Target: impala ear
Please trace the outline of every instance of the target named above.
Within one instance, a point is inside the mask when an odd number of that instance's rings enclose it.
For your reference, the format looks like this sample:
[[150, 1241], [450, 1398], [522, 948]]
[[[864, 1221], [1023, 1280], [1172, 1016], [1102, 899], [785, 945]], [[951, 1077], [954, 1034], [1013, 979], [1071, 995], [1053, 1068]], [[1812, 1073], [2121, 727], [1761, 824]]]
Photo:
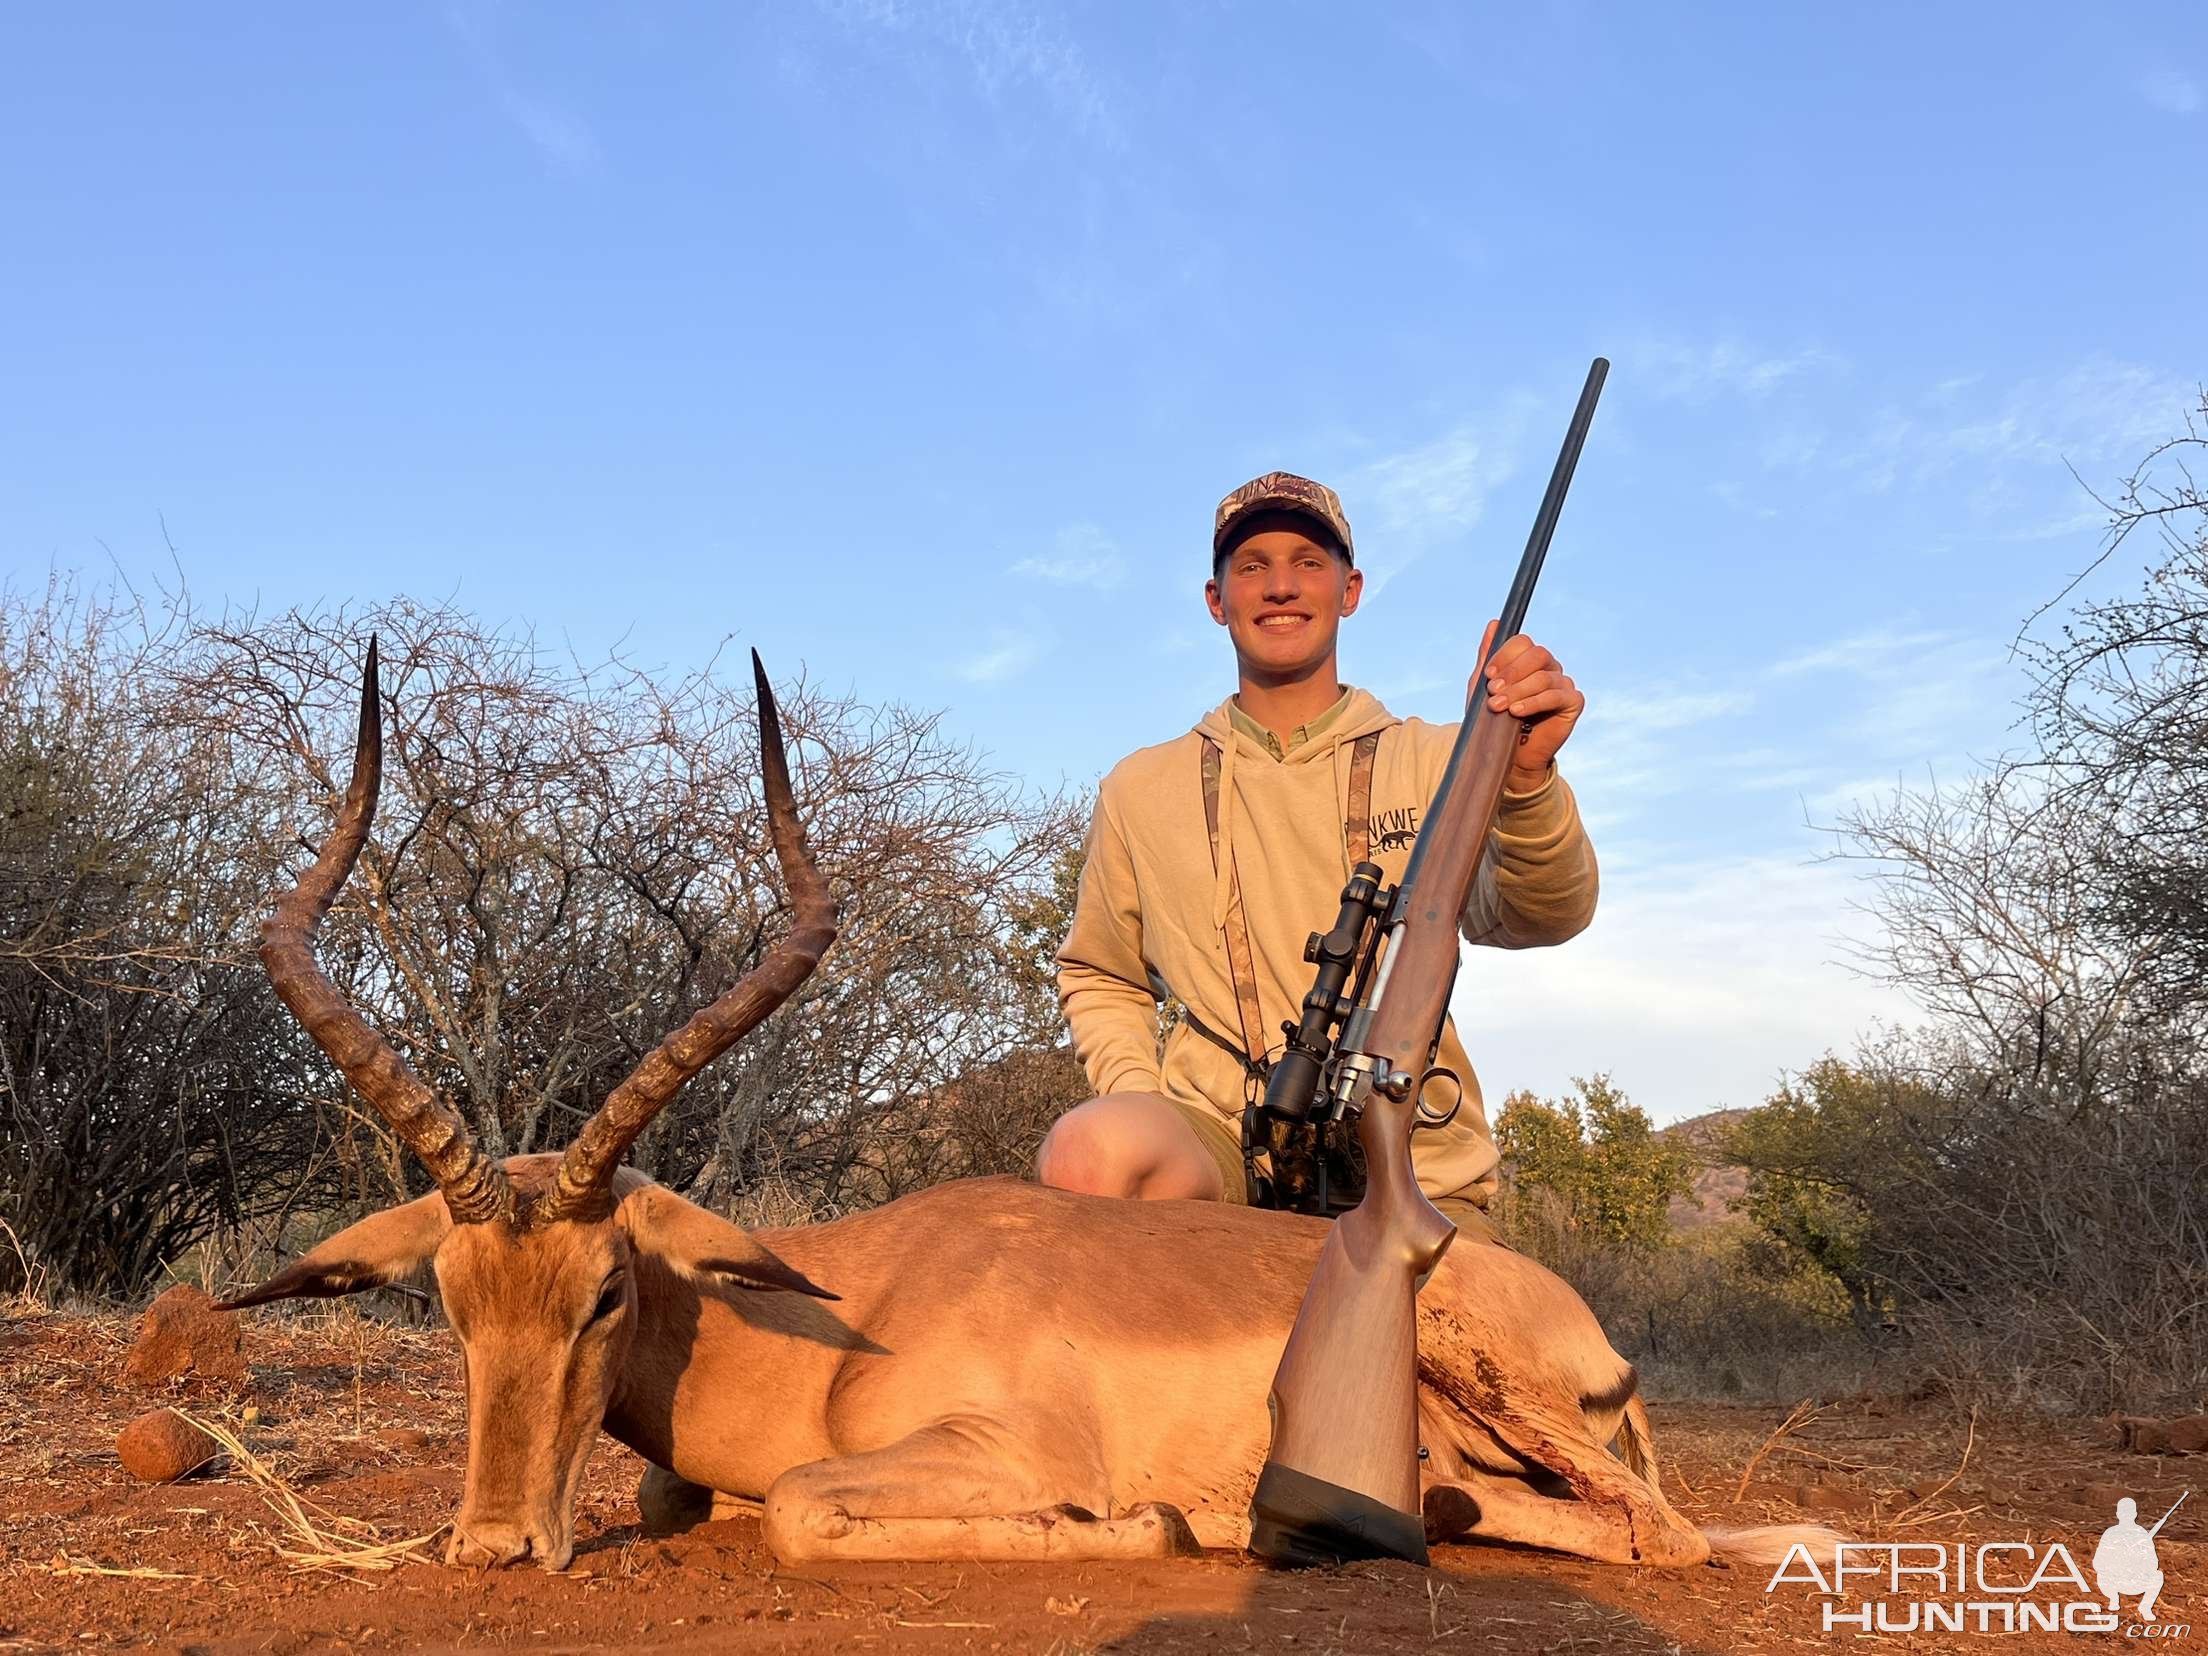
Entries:
[[690, 1268], [696, 1275], [713, 1277], [738, 1287], [795, 1292], [828, 1301], [840, 1301], [840, 1295], [819, 1286], [747, 1236], [745, 1253], [738, 1257], [718, 1257], [696, 1261]]
[[333, 1235], [260, 1285], [217, 1303], [217, 1310], [231, 1311], [287, 1299], [338, 1296], [389, 1284], [408, 1274], [433, 1255], [453, 1225], [450, 1212], [441, 1193], [432, 1194], [377, 1213]]
[[741, 1288], [788, 1291], [832, 1301], [841, 1297], [819, 1286], [772, 1253], [740, 1227], [685, 1200], [657, 1185], [637, 1190], [621, 1203], [619, 1214], [635, 1246], [653, 1254], [687, 1278]]

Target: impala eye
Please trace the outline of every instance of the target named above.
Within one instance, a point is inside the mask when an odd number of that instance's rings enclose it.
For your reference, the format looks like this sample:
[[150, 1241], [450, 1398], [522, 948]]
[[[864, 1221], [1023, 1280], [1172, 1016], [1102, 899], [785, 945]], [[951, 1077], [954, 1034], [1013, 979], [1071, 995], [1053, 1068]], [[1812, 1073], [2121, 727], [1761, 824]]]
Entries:
[[617, 1276], [608, 1280], [602, 1289], [590, 1319], [592, 1323], [602, 1320], [619, 1308], [624, 1300], [624, 1278]]

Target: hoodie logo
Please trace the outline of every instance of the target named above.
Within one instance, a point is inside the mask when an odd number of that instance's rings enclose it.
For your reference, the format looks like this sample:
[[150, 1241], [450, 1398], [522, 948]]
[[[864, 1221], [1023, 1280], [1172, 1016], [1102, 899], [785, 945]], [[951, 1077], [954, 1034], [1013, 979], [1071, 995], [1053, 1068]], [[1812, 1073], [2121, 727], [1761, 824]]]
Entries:
[[1375, 850], [1381, 852], [1401, 850], [1413, 846], [1419, 829], [1420, 809], [1414, 805], [1382, 811], [1376, 814], [1373, 822]]

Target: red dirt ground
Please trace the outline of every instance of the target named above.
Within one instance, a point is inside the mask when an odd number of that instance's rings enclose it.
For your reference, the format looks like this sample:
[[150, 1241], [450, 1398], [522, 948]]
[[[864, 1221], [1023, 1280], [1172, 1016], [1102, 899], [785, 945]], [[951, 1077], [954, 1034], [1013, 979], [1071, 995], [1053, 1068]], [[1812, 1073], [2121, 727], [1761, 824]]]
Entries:
[[[1431, 1571], [1390, 1564], [1283, 1576], [1231, 1555], [1150, 1563], [1073, 1566], [872, 1566], [791, 1573], [776, 1569], [752, 1519], [727, 1520], [665, 1541], [640, 1535], [633, 1493], [642, 1463], [608, 1439], [592, 1458], [579, 1515], [576, 1566], [560, 1577], [530, 1569], [478, 1576], [423, 1563], [362, 1575], [294, 1568], [274, 1548], [296, 1544], [258, 1486], [238, 1473], [154, 1488], [131, 1481], [112, 1450], [119, 1428], [155, 1399], [121, 1384], [131, 1319], [42, 1314], [0, 1320], [0, 1386], [11, 1403], [0, 1436], [0, 1650], [123, 1647], [181, 1652], [651, 1648], [793, 1652], [998, 1651], [1239, 1651], [1764, 1652], [1826, 1645], [1815, 1595], [1792, 1586], [1767, 1595], [1763, 1571], [1623, 1569], [1498, 1548], [1440, 1546]], [[1787, 1411], [1749, 1405], [1663, 1405], [1651, 1409], [1673, 1499], [1695, 1521], [1718, 1526], [1814, 1518], [1868, 1539], [2064, 1541], [2083, 1566], [2119, 1495], [2134, 1494], [2147, 1522], [2208, 1471], [2208, 1461], [2125, 1456], [2096, 1427], [1979, 1421], [1964, 1465], [1969, 1423], [1929, 1406], [1860, 1399], [1835, 1405], [1765, 1451], [1737, 1502], [1743, 1471]], [[185, 1407], [235, 1424], [248, 1403], [261, 1411], [245, 1438], [300, 1496], [391, 1541], [437, 1529], [456, 1506], [464, 1449], [456, 1360], [446, 1334], [393, 1328], [339, 1307], [292, 1321], [263, 1317], [246, 1329], [251, 1378], [228, 1396], [176, 1394]], [[2164, 1629], [2208, 1616], [2208, 1497], [2196, 1496], [2161, 1535]], [[1879, 1635], [1874, 1642], [1922, 1651], [1971, 1648], [1986, 1634]], [[2010, 1651], [2077, 1650], [2078, 1635], [2025, 1634], [2000, 1641]]]

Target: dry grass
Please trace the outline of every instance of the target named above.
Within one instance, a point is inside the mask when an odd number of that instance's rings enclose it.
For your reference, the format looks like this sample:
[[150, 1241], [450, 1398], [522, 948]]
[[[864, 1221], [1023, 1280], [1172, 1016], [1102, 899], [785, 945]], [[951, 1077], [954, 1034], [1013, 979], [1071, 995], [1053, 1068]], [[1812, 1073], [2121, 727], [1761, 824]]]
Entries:
[[1964, 1445], [1956, 1469], [1937, 1486], [1897, 1515], [1892, 1522], [1898, 1527], [1924, 1521], [1930, 1515], [1931, 1503], [1956, 1484], [1968, 1467], [1977, 1439], [1978, 1410], [1974, 1405], [1970, 1410]]
[[1803, 1399], [1794, 1406], [1780, 1423], [1762, 1442], [1750, 1456], [1743, 1468], [1734, 1496], [1736, 1502], [1744, 1499], [1755, 1470], [1769, 1452], [1786, 1437], [1813, 1422], [1824, 1411], [1807, 1399]]
[[822, 1201], [796, 1181], [775, 1170], [753, 1181], [732, 1203], [727, 1216], [745, 1229], [776, 1229], [824, 1222], [841, 1216], [843, 1211], [837, 1204]]
[[58, 1576], [91, 1576], [140, 1580], [197, 1581], [204, 1578], [188, 1573], [162, 1570], [151, 1566], [121, 1567], [104, 1565], [88, 1559], [73, 1557], [65, 1552], [58, 1553], [46, 1567], [49, 1573]]
[[22, 1280], [5, 1300], [5, 1316], [16, 1318], [46, 1315], [53, 1309], [47, 1273], [43, 1266], [34, 1266], [13, 1226], [0, 1218], [0, 1232], [4, 1232], [18, 1265]]
[[341, 1532], [341, 1527], [374, 1532], [374, 1524], [337, 1514], [303, 1496], [220, 1421], [199, 1417], [178, 1409], [177, 1415], [215, 1440], [255, 1486], [296, 1544], [271, 1541], [271, 1547], [295, 1569], [386, 1572], [405, 1562], [436, 1563], [436, 1559], [424, 1550], [449, 1526], [443, 1525], [425, 1534], [391, 1542], [361, 1539]]

